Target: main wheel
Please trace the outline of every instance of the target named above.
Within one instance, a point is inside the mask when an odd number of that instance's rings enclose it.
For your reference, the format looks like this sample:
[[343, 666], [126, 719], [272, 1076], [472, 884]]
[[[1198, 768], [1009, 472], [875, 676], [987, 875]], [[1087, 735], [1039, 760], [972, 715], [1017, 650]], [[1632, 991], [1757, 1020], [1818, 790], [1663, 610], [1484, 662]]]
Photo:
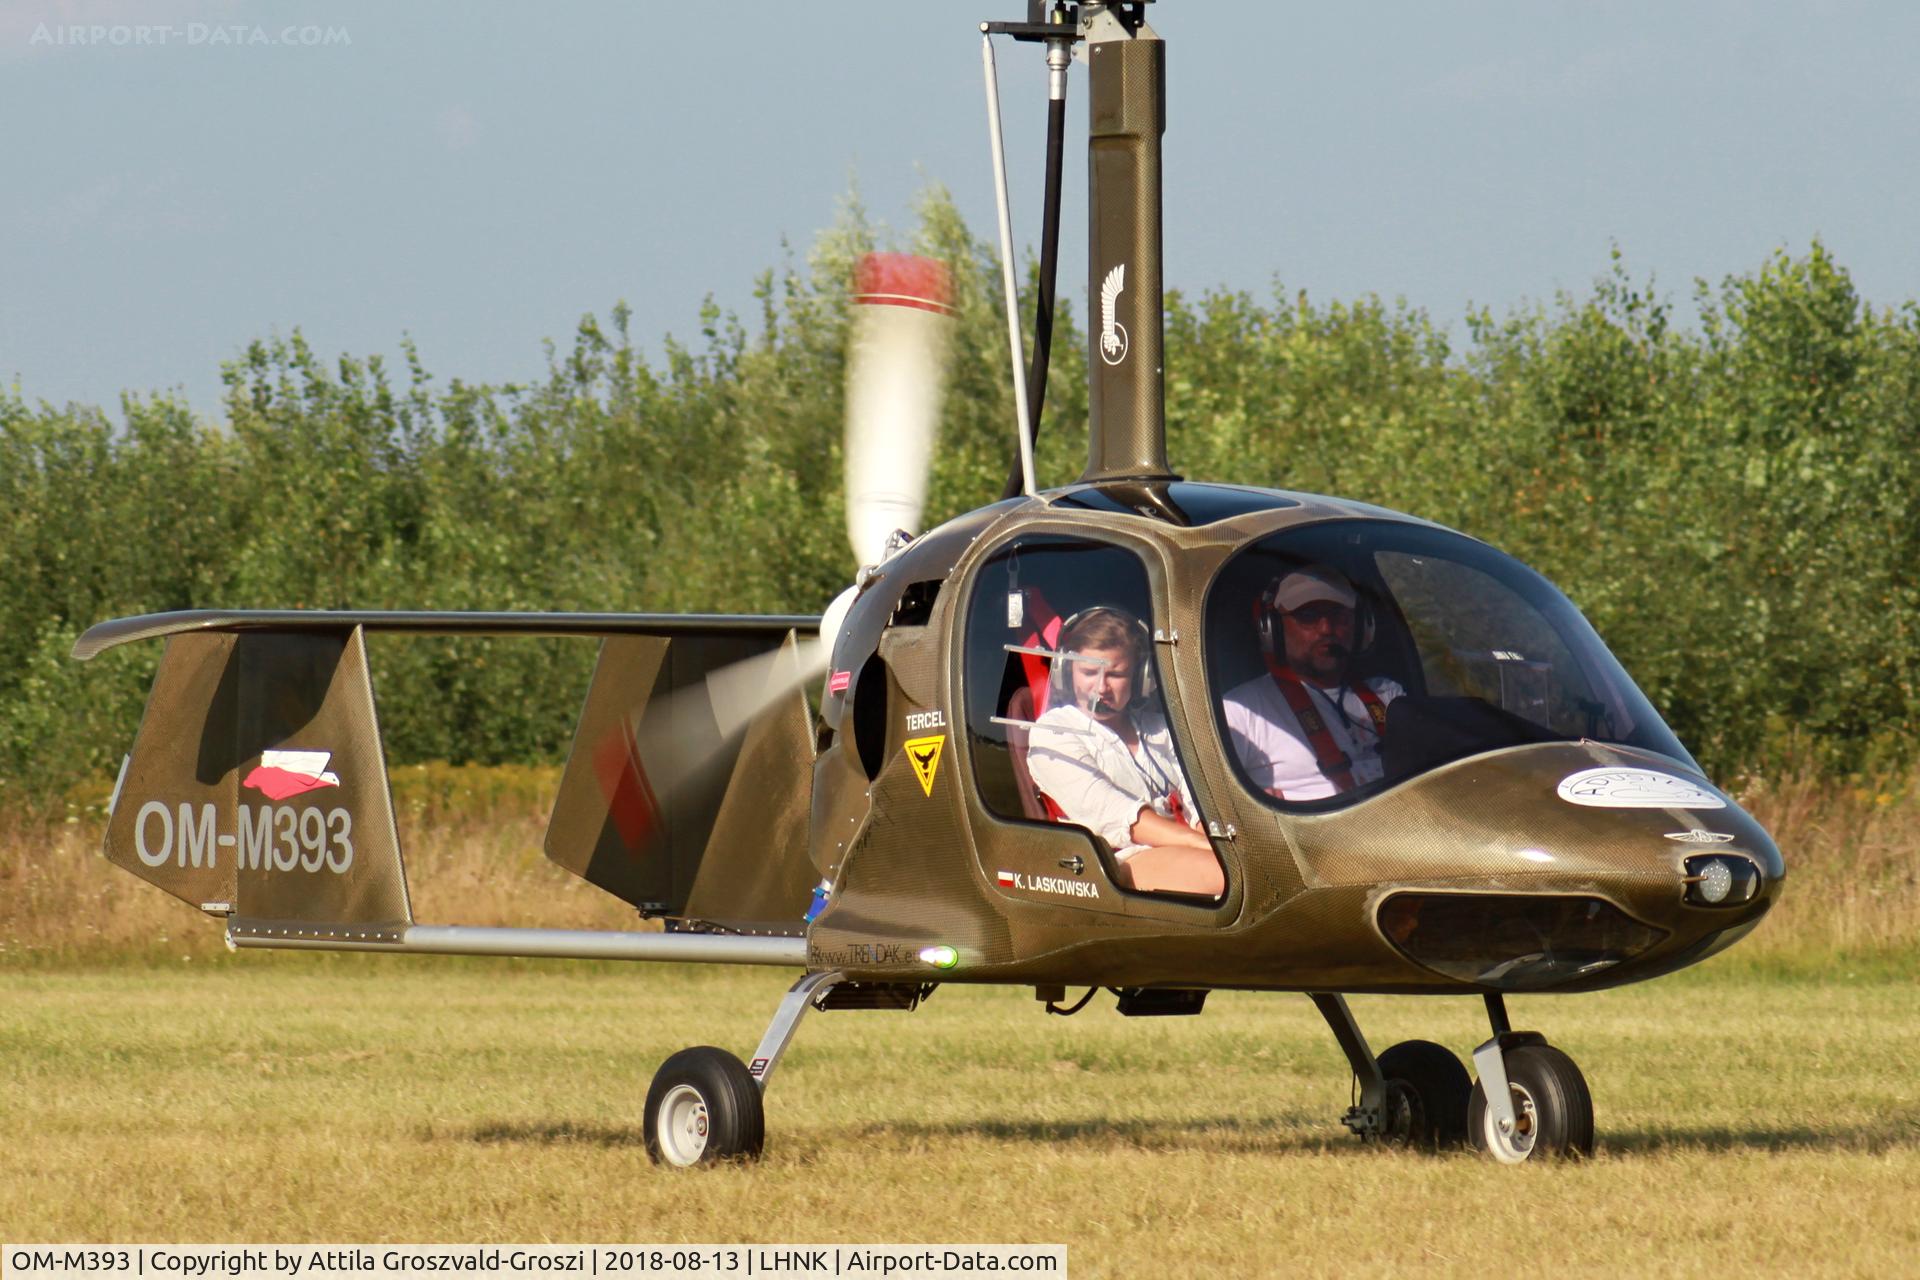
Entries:
[[1443, 1148], [1460, 1145], [1466, 1138], [1469, 1101], [1473, 1086], [1467, 1070], [1451, 1051], [1433, 1042], [1416, 1040], [1398, 1043], [1379, 1055], [1378, 1064], [1387, 1084], [1387, 1113], [1381, 1139], [1387, 1143], [1425, 1149]]
[[1488, 1106], [1482, 1082], [1474, 1085], [1468, 1115], [1468, 1129], [1474, 1146], [1504, 1163], [1591, 1156], [1593, 1150], [1594, 1128], [1591, 1096], [1582, 1073], [1568, 1055], [1546, 1044], [1525, 1044], [1505, 1052], [1504, 1061], [1516, 1117], [1512, 1131], [1502, 1131]]
[[760, 1087], [737, 1057], [719, 1048], [704, 1046], [682, 1050], [668, 1058], [655, 1074], [644, 1105], [644, 1144], [653, 1162], [682, 1168], [728, 1160], [758, 1158], [764, 1144], [764, 1115]]

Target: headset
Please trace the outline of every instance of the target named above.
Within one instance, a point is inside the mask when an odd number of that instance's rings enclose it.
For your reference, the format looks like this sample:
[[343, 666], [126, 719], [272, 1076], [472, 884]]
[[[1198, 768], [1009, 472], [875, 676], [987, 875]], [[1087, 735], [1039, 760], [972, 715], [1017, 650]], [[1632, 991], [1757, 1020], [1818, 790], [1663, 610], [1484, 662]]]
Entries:
[[1063, 655], [1073, 650], [1068, 638], [1078, 626], [1100, 614], [1112, 616], [1129, 629], [1135, 639], [1136, 659], [1129, 705], [1152, 698], [1158, 691], [1152, 668], [1153, 651], [1150, 633], [1145, 623], [1128, 611], [1111, 605], [1095, 605], [1077, 611], [1061, 624], [1049, 679], [1049, 705], [1078, 704], [1070, 674], [1075, 662]]
[[[1300, 566], [1275, 575], [1257, 595], [1254, 604], [1255, 625], [1263, 654], [1284, 659], [1284, 647], [1279, 638], [1279, 620], [1286, 611], [1279, 608], [1276, 597], [1281, 583], [1295, 572], [1311, 571], [1314, 566]], [[1355, 642], [1353, 652], [1356, 656], [1369, 650], [1373, 645], [1376, 634], [1376, 620], [1374, 608], [1368, 594], [1343, 573], [1340, 578], [1348, 583], [1355, 595]]]

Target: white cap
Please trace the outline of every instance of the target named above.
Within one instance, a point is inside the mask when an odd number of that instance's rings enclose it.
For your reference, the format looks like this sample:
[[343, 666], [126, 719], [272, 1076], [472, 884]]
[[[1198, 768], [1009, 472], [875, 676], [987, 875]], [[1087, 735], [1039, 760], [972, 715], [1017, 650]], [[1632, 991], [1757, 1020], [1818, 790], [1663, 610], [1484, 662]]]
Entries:
[[1291, 611], [1310, 603], [1321, 601], [1334, 603], [1353, 609], [1357, 603], [1357, 594], [1347, 578], [1333, 569], [1317, 568], [1293, 572], [1283, 577], [1274, 591], [1273, 600], [1276, 607], [1284, 611]]

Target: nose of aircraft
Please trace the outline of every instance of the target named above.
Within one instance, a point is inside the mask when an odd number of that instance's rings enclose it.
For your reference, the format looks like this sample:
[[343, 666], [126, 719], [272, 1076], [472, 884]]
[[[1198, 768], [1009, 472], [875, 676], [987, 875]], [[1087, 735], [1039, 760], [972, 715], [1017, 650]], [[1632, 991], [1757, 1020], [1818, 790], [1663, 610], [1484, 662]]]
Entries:
[[1374, 884], [1375, 923], [1387, 941], [1414, 963], [1456, 979], [1509, 990], [1580, 989], [1628, 982], [1693, 963], [1743, 937], [1779, 897], [1786, 874], [1781, 854], [1764, 829], [1729, 796], [1658, 756], [1588, 743], [1553, 743], [1517, 748], [1453, 762], [1294, 834], [1303, 856], [1327, 883]]

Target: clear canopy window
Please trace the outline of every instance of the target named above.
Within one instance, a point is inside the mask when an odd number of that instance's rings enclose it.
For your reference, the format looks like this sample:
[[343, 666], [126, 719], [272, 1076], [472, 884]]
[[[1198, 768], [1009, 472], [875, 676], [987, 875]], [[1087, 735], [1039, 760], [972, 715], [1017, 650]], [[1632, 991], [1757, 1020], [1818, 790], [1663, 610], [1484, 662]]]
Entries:
[[[1060, 696], [1059, 685], [1068, 667], [1054, 659], [1065, 622], [1095, 608], [1120, 611], [1151, 627], [1152, 601], [1145, 566], [1134, 552], [1118, 546], [1056, 536], [1022, 538], [990, 556], [978, 576], [967, 628], [967, 721], [982, 798], [990, 809], [1004, 816], [1049, 821], [1057, 820], [1025, 768], [1029, 728]], [[1160, 678], [1150, 644], [1143, 655], [1142, 688], [1150, 691]]]
[[1208, 592], [1205, 619], [1209, 679], [1227, 758], [1247, 787], [1282, 807], [1334, 808], [1456, 759], [1494, 749], [1537, 742], [1587, 739], [1656, 751], [1697, 771], [1698, 767], [1572, 604], [1539, 574], [1483, 544], [1441, 529], [1398, 522], [1359, 520], [1321, 523], [1270, 535], [1229, 559]]

